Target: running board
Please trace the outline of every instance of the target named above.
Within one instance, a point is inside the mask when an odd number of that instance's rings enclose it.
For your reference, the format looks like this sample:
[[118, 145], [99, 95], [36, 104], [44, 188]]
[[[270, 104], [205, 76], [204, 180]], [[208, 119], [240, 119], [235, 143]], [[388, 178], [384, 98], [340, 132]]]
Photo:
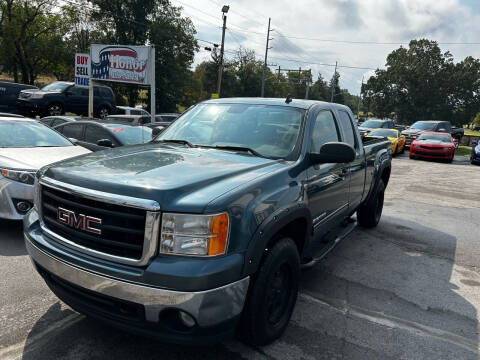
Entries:
[[322, 252], [320, 256], [314, 258], [308, 262], [300, 265], [302, 270], [309, 269], [316, 265], [319, 261], [326, 257], [340, 241], [344, 240], [356, 227], [358, 223], [354, 222], [348, 222], [339, 232], [336, 238], [332, 241], [330, 243]]

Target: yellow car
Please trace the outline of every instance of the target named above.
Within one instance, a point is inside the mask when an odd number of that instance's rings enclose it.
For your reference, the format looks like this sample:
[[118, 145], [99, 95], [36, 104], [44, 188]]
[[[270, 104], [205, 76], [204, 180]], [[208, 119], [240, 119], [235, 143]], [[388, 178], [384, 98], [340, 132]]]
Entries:
[[404, 153], [406, 140], [404, 135], [402, 135], [399, 131], [395, 129], [390, 129], [378, 128], [371, 131], [366, 137], [387, 137], [392, 143], [392, 154], [394, 155], [398, 153]]

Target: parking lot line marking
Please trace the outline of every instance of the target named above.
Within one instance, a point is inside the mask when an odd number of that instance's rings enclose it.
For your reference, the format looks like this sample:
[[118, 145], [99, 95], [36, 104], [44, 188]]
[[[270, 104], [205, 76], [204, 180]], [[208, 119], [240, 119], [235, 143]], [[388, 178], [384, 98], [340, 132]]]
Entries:
[[410, 332], [420, 336], [433, 338], [450, 343], [477, 354], [480, 349], [478, 342], [447, 331], [425, 325], [412, 321], [384, 314], [379, 312], [373, 311], [349, 304], [345, 301], [338, 299], [332, 299], [324, 297], [318, 298], [305, 293], [300, 293], [299, 296], [308, 301], [316, 302], [334, 309], [346, 315], [351, 315], [368, 321], [373, 323], [391, 328], [396, 328]]
[[10, 360], [17, 359], [35, 350], [42, 345], [47, 341], [52, 340], [46, 336], [55, 331], [65, 329], [73, 325], [84, 318], [84, 316], [77, 313], [74, 313], [67, 316], [63, 319], [54, 323], [49, 327], [28, 339], [29, 342], [27, 350], [22, 352], [25, 346], [27, 339], [23, 340], [20, 342], [7, 347], [0, 350], [0, 359]]

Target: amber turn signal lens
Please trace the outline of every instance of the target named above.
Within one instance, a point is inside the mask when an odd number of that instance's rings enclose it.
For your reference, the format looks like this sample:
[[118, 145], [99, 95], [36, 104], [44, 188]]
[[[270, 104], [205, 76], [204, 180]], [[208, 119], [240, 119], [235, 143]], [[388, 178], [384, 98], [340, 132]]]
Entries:
[[224, 213], [213, 217], [210, 222], [210, 235], [208, 249], [208, 256], [224, 254], [226, 251], [227, 241], [228, 237], [229, 223], [228, 215]]

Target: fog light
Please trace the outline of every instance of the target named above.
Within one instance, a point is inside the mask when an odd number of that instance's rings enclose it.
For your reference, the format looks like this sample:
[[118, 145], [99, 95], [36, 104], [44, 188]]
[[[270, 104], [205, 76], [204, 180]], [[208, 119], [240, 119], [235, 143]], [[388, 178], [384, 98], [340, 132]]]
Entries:
[[178, 313], [181, 321], [185, 326], [190, 328], [195, 326], [195, 321], [193, 317], [187, 313], [182, 311], [179, 311]]
[[22, 200], [19, 200], [15, 201], [15, 206], [18, 212], [24, 214], [26, 213], [31, 209], [32, 205], [30, 202]]

